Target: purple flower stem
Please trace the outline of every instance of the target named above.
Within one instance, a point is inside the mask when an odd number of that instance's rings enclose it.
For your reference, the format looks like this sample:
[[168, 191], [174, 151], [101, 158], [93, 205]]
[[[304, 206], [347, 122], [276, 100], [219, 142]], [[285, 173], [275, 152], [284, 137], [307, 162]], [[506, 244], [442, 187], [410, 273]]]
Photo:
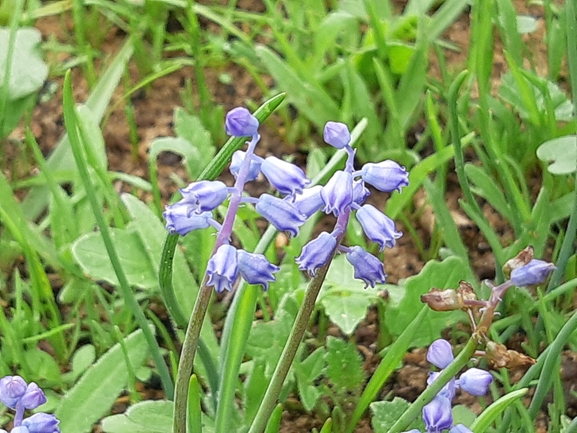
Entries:
[[14, 418], [14, 427], [17, 427], [22, 425], [25, 409], [21, 402], [19, 402], [16, 406], [16, 412]]
[[[188, 399], [188, 389], [195, 355], [202, 326], [210, 301], [212, 293], [212, 287], [206, 286], [209, 277], [205, 274], [186, 332], [183, 343], [175, 386], [174, 412], [173, 433], [186, 433], [186, 422]], [[241, 201], [243, 188], [248, 176], [251, 157], [260, 138], [258, 134], [253, 136], [248, 146], [247, 152], [238, 174], [230, 200], [228, 210], [216, 240], [211, 256], [215, 254], [220, 246], [228, 242], [231, 235], [236, 214]]]

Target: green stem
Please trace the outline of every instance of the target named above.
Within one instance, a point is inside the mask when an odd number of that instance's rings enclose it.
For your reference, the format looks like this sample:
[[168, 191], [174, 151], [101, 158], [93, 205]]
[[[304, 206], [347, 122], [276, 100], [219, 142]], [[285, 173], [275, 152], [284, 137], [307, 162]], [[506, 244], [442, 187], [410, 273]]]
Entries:
[[432, 384], [428, 386], [415, 402], [410, 406], [390, 429], [388, 433], [397, 433], [407, 428], [413, 420], [417, 418], [425, 405], [429, 403], [452, 378], [464, 367], [474, 354], [478, 343], [473, 335], [469, 340], [464, 348], [453, 361], [450, 365], [446, 367]]
[[168, 368], [161, 355], [158, 345], [145, 317], [131, 289], [121, 264], [108, 226], [106, 222], [90, 177], [85, 159], [85, 155], [78, 128], [78, 122], [72, 92], [71, 73], [69, 69], [65, 76], [63, 99], [65, 125], [69, 136], [71, 148], [81, 180], [84, 186], [90, 205], [98, 226], [112, 266], [119, 282], [120, 291], [124, 301], [134, 316], [139, 326], [142, 330], [161, 379], [166, 396], [171, 400], [174, 391], [173, 385]]
[[332, 256], [326, 264], [319, 268], [316, 275], [310, 282], [302, 305], [299, 311], [288, 340], [284, 348], [281, 356], [255, 418], [248, 433], [262, 433], [265, 429], [269, 419], [276, 406], [278, 397], [286, 377], [292, 364], [297, 351], [308, 325], [309, 320], [314, 309], [317, 297], [321, 289], [332, 260]]

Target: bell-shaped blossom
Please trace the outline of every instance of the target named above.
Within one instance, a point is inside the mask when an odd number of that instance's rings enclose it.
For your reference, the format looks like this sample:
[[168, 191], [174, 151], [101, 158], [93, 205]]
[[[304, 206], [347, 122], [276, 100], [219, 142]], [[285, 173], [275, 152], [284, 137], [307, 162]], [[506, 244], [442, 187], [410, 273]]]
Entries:
[[26, 427], [30, 433], [60, 433], [60, 430], [58, 426], [59, 422], [54, 415], [40, 412], [33, 415], [23, 420], [22, 425]]
[[351, 173], [344, 171], [337, 171], [322, 189], [321, 192], [321, 197], [325, 205], [324, 212], [327, 213], [332, 213], [336, 216], [340, 215], [344, 210], [352, 204], [353, 200], [353, 181]]
[[339, 122], [330, 121], [326, 123], [324, 130], [324, 141], [334, 147], [338, 149], [348, 146], [351, 140], [351, 135], [348, 128], [346, 124]]
[[191, 183], [187, 187], [180, 189], [180, 191], [183, 197], [180, 201], [182, 203], [189, 204], [191, 212], [200, 213], [213, 210], [223, 202], [228, 197], [228, 187], [222, 181], [200, 181]]
[[19, 376], [7, 376], [0, 379], [0, 400], [6, 407], [14, 408], [21, 399], [25, 394], [27, 389], [27, 385], [23, 378]]
[[233, 289], [232, 285], [236, 281], [238, 274], [238, 269], [237, 250], [233, 246], [226, 244], [220, 246], [215, 254], [210, 259], [208, 263], [206, 272], [208, 277], [207, 286], [214, 286], [215, 290], [219, 293], [223, 292], [225, 289], [229, 291]]
[[365, 233], [370, 240], [379, 244], [381, 252], [386, 247], [392, 248], [396, 244], [396, 240], [402, 236], [402, 233], [395, 230], [395, 225], [394, 221], [381, 212], [372, 205], [367, 204], [358, 209], [356, 215], [357, 219], [360, 223]]
[[269, 282], [275, 281], [274, 273], [278, 272], [280, 269], [279, 267], [270, 263], [265, 256], [261, 254], [249, 253], [243, 250], [238, 250], [237, 254], [238, 264], [238, 268], [241, 275], [249, 284], [261, 284], [267, 291]]
[[454, 359], [452, 348], [451, 344], [447, 340], [441, 339], [436, 339], [430, 346], [427, 352], [427, 360], [432, 364], [441, 369], [446, 368]]
[[262, 194], [255, 206], [256, 211], [265, 218], [280, 231], [287, 231], [293, 236], [297, 236], [299, 227], [306, 222], [306, 216], [301, 213], [298, 208], [288, 201], [266, 194]]
[[363, 180], [381, 191], [387, 192], [391, 192], [395, 190], [400, 191], [401, 189], [409, 184], [408, 177], [408, 173], [405, 169], [395, 162], [391, 160], [386, 160], [379, 163], [368, 163], [363, 166], [360, 172]]
[[167, 206], [163, 216], [166, 221], [166, 229], [172, 234], [177, 233], [182, 236], [194, 230], [207, 228], [211, 225], [212, 213], [210, 212], [204, 212], [199, 214], [193, 213], [191, 214], [188, 205], [179, 202], [171, 206]]
[[[260, 172], [262, 161], [263, 163], [263, 158], [253, 154], [251, 158], [249, 166], [249, 170], [247, 178], [247, 182], [255, 180]], [[230, 166], [230, 171], [236, 179], [246, 155], [246, 152], [238, 150], [233, 153]]]
[[536, 259], [532, 259], [528, 264], [514, 269], [511, 273], [510, 279], [513, 284], [517, 286], [526, 286], [535, 284], [539, 284], [545, 281], [548, 276], [556, 267], [551, 263]]
[[476, 368], [470, 368], [462, 374], [457, 381], [457, 386], [475, 396], [481, 396], [486, 394], [493, 378], [489, 372]]
[[[25, 426], [17, 426], [13, 427], [10, 433], [30, 433], [29, 429]], [[0, 433], [8, 433], [6, 430], [0, 429]]]
[[385, 283], [386, 277], [383, 265], [379, 259], [358, 246], [349, 247], [346, 256], [347, 260], [353, 265], [354, 271], [354, 278], [361, 279], [366, 283], [365, 288], [369, 286], [374, 287], [376, 283]]
[[315, 276], [317, 269], [326, 264], [328, 260], [331, 256], [336, 246], [336, 241], [335, 237], [327, 232], [322, 232], [318, 237], [311, 241], [304, 246], [300, 256], [296, 258], [296, 262], [300, 270], [306, 271], [311, 276]]
[[438, 394], [432, 401], [423, 407], [422, 416], [428, 432], [433, 433], [441, 433], [443, 430], [451, 428], [453, 420], [451, 403], [449, 399]]
[[319, 185], [313, 187], [304, 189], [302, 194], [297, 195], [292, 203], [300, 212], [308, 218], [318, 211], [324, 206], [324, 202], [321, 196], [322, 187]]
[[291, 195], [300, 194], [307, 185], [310, 184], [310, 180], [306, 176], [302, 169], [293, 164], [272, 156], [265, 159], [261, 166], [261, 171], [265, 176], [273, 187], [277, 189], [282, 194]]
[[252, 115], [246, 108], [241, 107], [237, 107], [228, 112], [225, 119], [225, 130], [228, 135], [236, 137], [253, 136], [257, 134], [259, 126], [259, 122], [257, 118]]
[[39, 387], [36, 383], [33, 382], [28, 385], [25, 393], [23, 397], [21, 398], [20, 403], [24, 408], [29, 409], [35, 409], [48, 401], [47, 400], [43, 391]]
[[353, 202], [357, 204], [357, 205], [361, 205], [366, 199], [370, 194], [370, 192], [365, 186], [364, 181], [360, 180], [358, 180], [353, 182]]

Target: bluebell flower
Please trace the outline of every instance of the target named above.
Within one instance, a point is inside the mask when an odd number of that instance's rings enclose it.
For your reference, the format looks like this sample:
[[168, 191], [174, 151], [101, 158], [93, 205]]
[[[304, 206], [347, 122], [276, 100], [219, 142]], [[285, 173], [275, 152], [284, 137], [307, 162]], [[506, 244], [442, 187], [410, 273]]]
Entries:
[[337, 171], [322, 189], [321, 192], [321, 197], [325, 204], [324, 213], [332, 213], [336, 216], [340, 215], [347, 208], [353, 203], [353, 181], [351, 173], [344, 171]]
[[486, 394], [492, 381], [492, 375], [487, 371], [476, 368], [470, 368], [462, 374], [456, 382], [457, 386], [475, 396], [482, 396]]
[[316, 274], [317, 269], [324, 265], [331, 256], [336, 246], [336, 240], [334, 236], [327, 232], [323, 232], [316, 238], [308, 242], [303, 248], [300, 256], [296, 258], [296, 262], [300, 270], [306, 271], [311, 276], [317, 275]]
[[226, 290], [230, 291], [234, 288], [232, 287], [238, 276], [238, 265], [236, 248], [227, 244], [225, 244], [220, 246], [214, 255], [210, 259], [208, 263], [206, 272], [208, 277], [207, 286], [214, 286], [214, 287], [218, 294]]
[[214, 209], [224, 202], [228, 195], [228, 187], [222, 181], [201, 181], [190, 183], [187, 187], [180, 189], [183, 198], [178, 202], [190, 205], [190, 213], [200, 213], [213, 210]]
[[385, 283], [386, 277], [383, 265], [379, 259], [358, 246], [354, 246], [346, 249], [346, 259], [353, 265], [354, 271], [354, 278], [360, 279], [365, 282], [365, 288], [369, 286], [374, 287], [376, 283]]
[[300, 212], [308, 218], [318, 211], [324, 206], [324, 202], [321, 196], [322, 187], [318, 185], [313, 187], [304, 189], [302, 194], [297, 195], [292, 203]]
[[32, 382], [27, 386], [26, 392], [22, 398], [21, 397], [20, 403], [24, 408], [29, 409], [35, 409], [40, 406], [44, 404], [47, 400], [43, 391], [39, 387], [36, 383]]
[[400, 191], [401, 189], [409, 184], [408, 177], [408, 173], [405, 169], [395, 162], [391, 160], [386, 160], [379, 163], [368, 163], [363, 166], [360, 173], [364, 181], [372, 185], [379, 190], [385, 192]]
[[358, 180], [353, 182], [353, 202], [358, 205], [361, 205], [366, 199], [370, 194], [370, 191], [365, 187], [365, 183], [361, 180]]
[[[13, 427], [10, 433], [30, 433], [30, 432], [26, 426], [17, 426]], [[9, 433], [4, 430], [0, 429], [0, 433]]]
[[449, 399], [441, 395], [437, 395], [432, 401], [423, 407], [422, 415], [426, 428], [429, 433], [441, 433], [443, 430], [451, 428], [453, 420], [451, 403]]
[[257, 134], [259, 126], [259, 121], [245, 108], [241, 107], [237, 107], [228, 112], [225, 119], [225, 130], [228, 135], [236, 137], [253, 136]]
[[249, 284], [261, 284], [267, 291], [269, 282], [275, 281], [274, 273], [278, 272], [280, 269], [279, 267], [270, 263], [263, 254], [249, 253], [243, 250], [238, 250], [237, 254], [238, 264], [238, 268], [241, 275]]
[[301, 213], [294, 205], [287, 201], [267, 194], [262, 194], [255, 206], [256, 211], [265, 218], [280, 231], [287, 231], [293, 236], [297, 236], [299, 227], [306, 222], [306, 216]]
[[25, 394], [27, 389], [27, 385], [23, 378], [19, 376], [7, 376], [0, 379], [0, 401], [6, 406], [11, 408], [15, 408], [17, 404]]
[[551, 263], [536, 259], [532, 259], [528, 264], [514, 269], [511, 273], [510, 279], [513, 284], [517, 286], [525, 286], [542, 283], [556, 267]]
[[22, 425], [26, 427], [30, 433], [60, 433], [60, 430], [58, 426], [59, 422], [54, 415], [39, 412], [23, 420]]
[[427, 352], [427, 356], [426, 357], [429, 362], [439, 368], [442, 369], [446, 368], [454, 359], [452, 348], [451, 344], [447, 340], [441, 339], [436, 339], [430, 346]]
[[338, 149], [348, 146], [351, 140], [351, 136], [348, 127], [344, 123], [338, 122], [334, 122], [330, 121], [326, 123], [324, 130], [324, 141], [334, 147]]
[[302, 169], [293, 164], [272, 156], [265, 159], [261, 166], [261, 171], [265, 176], [273, 187], [277, 189], [282, 194], [291, 195], [300, 194], [307, 185], [310, 184], [310, 180], [306, 176]]
[[[260, 172], [262, 162], [264, 161], [263, 158], [253, 154], [249, 165], [249, 170], [248, 174], [247, 181], [251, 181], [255, 180]], [[233, 175], [236, 178], [246, 155], [246, 152], [239, 150], [233, 153], [231, 162], [230, 167], [230, 171]]]
[[386, 247], [391, 248], [395, 246], [396, 240], [402, 236], [402, 233], [395, 230], [395, 225], [394, 221], [381, 212], [372, 205], [366, 204], [356, 211], [356, 219], [359, 221], [365, 233], [370, 240], [380, 245], [380, 252]]
[[166, 229], [172, 234], [177, 233], [182, 236], [186, 235], [190, 231], [207, 228], [211, 225], [212, 216], [211, 212], [204, 212], [200, 214], [190, 213], [189, 206], [179, 202], [171, 206], [167, 206], [163, 216], [166, 221]]

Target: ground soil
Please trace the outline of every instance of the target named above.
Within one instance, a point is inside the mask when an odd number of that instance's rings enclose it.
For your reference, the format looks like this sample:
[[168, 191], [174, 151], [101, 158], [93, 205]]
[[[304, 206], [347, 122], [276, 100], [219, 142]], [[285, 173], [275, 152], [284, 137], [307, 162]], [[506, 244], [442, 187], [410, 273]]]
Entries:
[[[137, 153], [133, 154], [123, 103], [110, 113], [103, 126], [110, 169], [148, 178], [147, 152], [152, 141], [158, 137], [174, 135], [172, 128], [172, 116], [174, 108], [182, 105], [181, 92], [186, 79], [195, 80], [192, 67], [185, 67], [170, 75], [156, 80], [146, 89], [132, 97], [138, 136]], [[244, 69], [232, 63], [215, 69], [206, 68], [207, 81], [215, 102], [227, 110], [245, 104], [246, 100], [260, 101], [264, 95]], [[475, 226], [460, 211], [457, 201], [461, 194], [452, 174], [446, 199], [468, 248], [473, 266], [480, 279], [494, 278], [494, 260], [486, 241]], [[38, 105], [32, 115], [32, 131], [47, 156], [64, 132], [61, 99], [62, 77], [53, 76], [49, 79], [58, 84], [58, 89], [53, 98]], [[386, 385], [380, 396], [396, 395], [413, 401], [424, 388], [429, 369], [424, 349], [415, 349], [405, 356], [404, 365]], [[415, 274], [423, 267], [424, 262], [410, 236], [403, 236], [395, 248], [386, 252], [385, 265], [391, 284]], [[17, 128], [5, 145], [4, 161], [10, 161], [6, 168], [8, 176], [13, 179], [24, 178], [34, 174], [30, 164], [21, 162], [31, 160], [22, 147], [23, 128]], [[365, 367], [368, 374], [373, 372], [378, 362], [375, 352], [378, 324], [376, 311], [371, 309], [366, 319], [356, 331], [356, 341], [365, 360]], [[452, 70], [462, 68], [467, 56], [467, 46], [470, 31], [468, 14], [466, 12], [443, 36], [461, 50], [445, 52]], [[281, 431], [285, 433], [305, 432], [322, 426], [322, 421], [300, 409], [296, 400], [290, 405], [293, 409], [285, 412]], [[159, 181], [164, 200], [168, 200], [177, 187], [169, 176], [175, 172], [181, 177], [186, 176], [178, 157], [168, 154], [159, 160]], [[261, 154], [293, 153], [294, 148], [284, 143], [278, 127], [279, 119], [264, 124]], [[427, 204], [425, 194], [421, 192], [415, 198], [416, 231], [425, 243], [431, 238], [435, 215]], [[50, 35], [64, 44], [72, 38], [70, 20], [59, 17], [48, 17], [37, 21], [36, 26], [47, 39]], [[540, 42], [543, 34], [542, 9], [537, 6], [527, 7], [521, 2], [516, 2], [520, 12], [527, 13], [539, 18], [540, 30], [527, 38], [534, 38], [536, 64], [546, 66], [546, 55]], [[119, 29], [111, 28], [100, 48], [104, 60], [117, 51], [125, 36]], [[510, 229], [489, 206], [484, 206], [487, 218], [506, 242], [512, 238]], [[567, 353], [564, 359], [564, 376], [570, 389], [574, 387], [577, 368], [574, 353]], [[85, 100], [89, 89], [79, 70], [74, 70], [73, 75], [75, 98], [80, 102]], [[482, 411], [477, 399], [467, 395], [459, 395], [457, 401], [470, 407], [475, 412]], [[495, 87], [499, 82], [499, 76], [506, 64], [499, 49], [495, 61]], [[259, 0], [239, 0], [239, 7], [252, 10], [260, 10], [264, 7]], [[229, 85], [219, 82], [219, 76], [224, 70], [233, 78]], [[131, 63], [130, 72], [132, 82], [138, 81], [137, 67]], [[373, 431], [366, 420], [356, 431], [364, 433]], [[439, 76], [438, 67], [432, 56], [430, 74]], [[382, 205], [385, 197], [376, 193], [371, 199]], [[67, 60], [67, 55], [63, 54], [51, 60], [58, 62]], [[121, 85], [113, 100], [118, 101], [123, 92]], [[126, 403], [121, 399], [116, 411], [122, 411]], [[577, 413], [577, 405], [574, 398], [570, 409]], [[335, 326], [328, 331], [339, 336], [338, 330]], [[265, 77], [265, 82], [270, 85], [273, 80]], [[543, 423], [538, 431], [547, 431]], [[150, 198], [143, 194], [142, 199]]]

